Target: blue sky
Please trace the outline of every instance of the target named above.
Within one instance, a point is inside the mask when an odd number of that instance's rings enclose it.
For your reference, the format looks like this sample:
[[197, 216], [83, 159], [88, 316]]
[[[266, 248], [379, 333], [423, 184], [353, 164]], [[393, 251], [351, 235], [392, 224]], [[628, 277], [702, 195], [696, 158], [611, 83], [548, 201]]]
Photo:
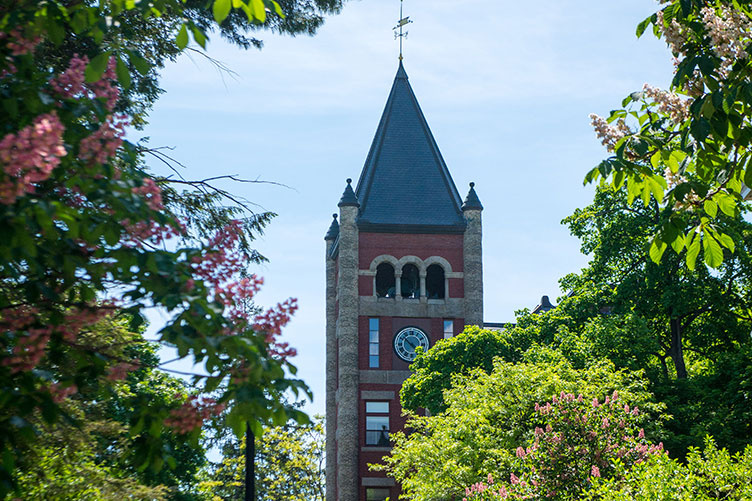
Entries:
[[[512, 321], [516, 309], [535, 306], [543, 294], [558, 297], [558, 278], [580, 269], [588, 260], [559, 221], [592, 199], [593, 186], [582, 187], [583, 175], [606, 155], [589, 125], [588, 113], [606, 114], [645, 82], [666, 88], [673, 67], [665, 45], [648, 34], [638, 41], [634, 34], [636, 24], [657, 9], [657, 2], [646, 0], [540, 0], [534, 3], [482, 0], [406, 0], [404, 13], [413, 19], [404, 48], [407, 74], [461, 195], [472, 180], [484, 207], [484, 284], [486, 321]], [[299, 374], [315, 392], [309, 411], [324, 413], [324, 235], [348, 177], [358, 178], [397, 68], [398, 45], [391, 30], [400, 15], [398, 0], [351, 0], [339, 16], [330, 17], [315, 37], [266, 37], [264, 50], [241, 51], [213, 37], [208, 52], [237, 74], [224, 76], [200, 56], [184, 57], [164, 70], [162, 85], [167, 92], [157, 104], [144, 133], [152, 146], [174, 146], [173, 156], [186, 165], [184, 176], [199, 179], [226, 173], [285, 184], [288, 188], [267, 184], [226, 184], [228, 189], [279, 215], [256, 245], [271, 261], [255, 270], [267, 281], [257, 300], [267, 306], [291, 296], [299, 298], [300, 309], [284, 335], [298, 350]], [[164, 168], [153, 162], [155, 172]]]

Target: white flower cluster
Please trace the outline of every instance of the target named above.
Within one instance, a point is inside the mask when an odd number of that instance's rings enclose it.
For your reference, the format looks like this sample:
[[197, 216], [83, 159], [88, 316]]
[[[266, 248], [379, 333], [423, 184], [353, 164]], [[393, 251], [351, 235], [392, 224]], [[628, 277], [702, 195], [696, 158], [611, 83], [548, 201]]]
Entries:
[[632, 132], [623, 120], [619, 119], [615, 125], [610, 124], [606, 119], [595, 114], [590, 114], [591, 124], [595, 130], [597, 136], [609, 152], [613, 152], [616, 144], [621, 138], [632, 133]]
[[643, 95], [648, 98], [652, 99], [658, 107], [659, 111], [663, 113], [668, 114], [671, 121], [676, 124], [680, 123], [689, 118], [689, 101], [681, 98], [678, 94], [666, 91], [653, 87], [646, 83], [643, 86]]
[[682, 49], [687, 42], [687, 38], [683, 32], [682, 26], [673, 18], [667, 26], [665, 23], [663, 10], [656, 12], [657, 20], [656, 25], [673, 53], [679, 55], [683, 55], [684, 53]]
[[748, 58], [748, 54], [745, 49], [752, 38], [752, 23], [748, 17], [737, 10], [733, 10], [723, 4], [718, 11], [710, 7], [706, 7], [701, 10], [703, 22], [708, 32], [715, 54], [723, 60], [723, 64], [719, 69], [719, 73], [722, 78], [726, 77], [736, 60]]
[[[692, 191], [688, 192], [680, 203], [678, 200], [674, 205], [674, 209], [679, 210], [690, 210], [699, 205], [701, 201], [700, 197]], [[666, 167], [664, 171], [664, 177], [667, 183], [669, 191], [680, 184], [687, 182], [687, 178], [677, 173], [672, 172], [670, 168]]]

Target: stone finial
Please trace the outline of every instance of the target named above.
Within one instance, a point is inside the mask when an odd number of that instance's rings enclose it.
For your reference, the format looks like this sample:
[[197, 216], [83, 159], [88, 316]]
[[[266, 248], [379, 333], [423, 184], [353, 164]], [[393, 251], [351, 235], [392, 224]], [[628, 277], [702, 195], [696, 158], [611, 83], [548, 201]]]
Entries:
[[464, 202], [462, 206], [462, 211], [469, 210], [483, 210], [483, 207], [474, 189], [475, 183], [471, 181], [469, 191]]
[[333, 216], [333, 220], [326, 234], [325, 240], [335, 240], [339, 233], [339, 225], [337, 219], [338, 215], [335, 213]]
[[360, 207], [359, 201], [351, 185], [352, 179], [348, 178], [347, 181], [347, 185], [339, 202], [337, 207], [349, 206]]

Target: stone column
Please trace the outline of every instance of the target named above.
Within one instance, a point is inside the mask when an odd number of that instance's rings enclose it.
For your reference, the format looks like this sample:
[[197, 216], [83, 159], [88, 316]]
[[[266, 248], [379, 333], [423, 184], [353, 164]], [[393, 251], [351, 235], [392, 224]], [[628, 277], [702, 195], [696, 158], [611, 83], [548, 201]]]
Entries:
[[336, 412], [337, 369], [336, 310], [336, 263], [335, 258], [332, 254], [332, 250], [339, 235], [339, 229], [335, 213], [334, 220], [325, 238], [326, 244], [325, 260], [326, 264], [326, 395], [326, 421], [325, 425], [326, 441], [326, 501], [336, 501]]
[[359, 306], [358, 283], [358, 236], [357, 219], [359, 205], [348, 180], [348, 184], [340, 204], [340, 230], [338, 248], [338, 259], [339, 263], [337, 292], [339, 307], [336, 334], [338, 342], [338, 351], [337, 430], [336, 434], [337, 446], [336, 456], [338, 501], [354, 501], [358, 499], [358, 459], [359, 453], [358, 404], [358, 386], [359, 382], [358, 359], [358, 322]]
[[470, 183], [470, 190], [462, 208], [467, 224], [463, 242], [464, 268], [465, 324], [483, 326], [483, 283], [482, 260], [482, 221], [481, 214], [483, 208], [474, 189], [474, 183]]

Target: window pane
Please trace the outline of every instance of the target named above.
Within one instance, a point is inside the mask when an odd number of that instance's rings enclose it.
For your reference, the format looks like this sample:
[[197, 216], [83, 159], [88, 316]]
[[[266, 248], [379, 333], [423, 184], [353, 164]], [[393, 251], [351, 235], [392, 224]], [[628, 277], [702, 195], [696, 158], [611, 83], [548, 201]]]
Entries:
[[389, 402], [366, 402], [366, 413], [389, 413]]
[[370, 356], [369, 357], [369, 368], [378, 368], [379, 366], [379, 359], [378, 355], [372, 355]]
[[444, 338], [449, 338], [453, 336], [453, 320], [445, 320], [444, 323]]
[[389, 489], [381, 488], [366, 488], [366, 501], [385, 501], [388, 496], [389, 498], [390, 494]]
[[369, 330], [372, 331], [378, 331], [379, 327], [379, 319], [377, 318], [370, 318], [369, 321]]
[[379, 345], [377, 344], [372, 343], [370, 344], [369, 345], [369, 355], [378, 355], [379, 353]]
[[383, 430], [379, 431], [366, 431], [366, 445], [377, 446], [382, 447], [386, 447], [390, 446], [389, 438], [389, 434], [388, 430]]
[[371, 331], [369, 334], [369, 339], [370, 343], [377, 343], [379, 342], [378, 331]]

